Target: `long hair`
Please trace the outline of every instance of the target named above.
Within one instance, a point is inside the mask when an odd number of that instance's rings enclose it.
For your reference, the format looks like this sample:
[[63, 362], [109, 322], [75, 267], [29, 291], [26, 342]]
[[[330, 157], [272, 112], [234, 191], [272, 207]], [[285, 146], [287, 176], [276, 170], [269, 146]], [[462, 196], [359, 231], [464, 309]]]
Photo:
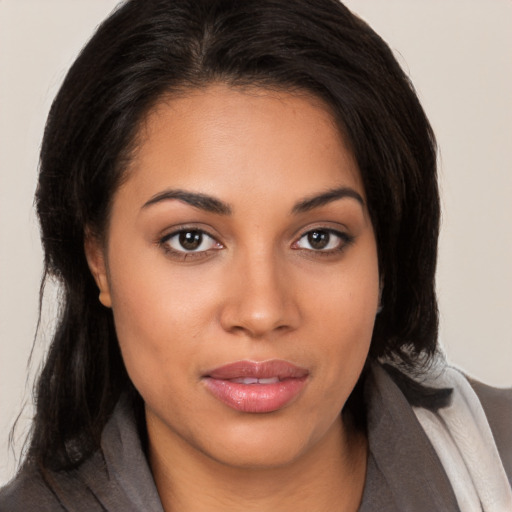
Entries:
[[439, 223], [439, 203], [436, 172], [436, 148], [433, 133], [411, 85], [386, 43], [367, 25], [336, 0], [128, 0], [102, 24], [71, 67], [52, 106], [43, 138], [36, 203], [45, 255], [44, 277], [58, 279], [62, 292], [62, 305], [51, 347], [37, 385], [36, 412], [28, 458], [47, 468], [61, 469], [76, 466], [98, 448], [101, 431], [122, 391], [135, 394], [121, 359], [111, 311], [102, 306], [84, 255], [84, 234], [87, 229], [103, 237], [113, 195], [122, 180], [132, 152], [136, 149], [138, 128], [151, 108], [163, 97], [218, 82], [239, 86], [251, 85], [282, 90], [306, 91], [328, 103], [359, 165], [377, 241], [380, 273], [383, 281], [382, 312], [377, 316], [369, 357], [394, 356], [413, 366], [436, 350], [438, 317], [434, 284]]

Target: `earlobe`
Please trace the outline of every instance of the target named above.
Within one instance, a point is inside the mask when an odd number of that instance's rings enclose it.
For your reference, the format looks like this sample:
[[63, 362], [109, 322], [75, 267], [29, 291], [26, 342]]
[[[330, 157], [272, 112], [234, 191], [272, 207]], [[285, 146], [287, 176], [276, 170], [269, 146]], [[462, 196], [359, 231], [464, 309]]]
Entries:
[[88, 230], [86, 230], [84, 245], [85, 253], [89, 268], [99, 290], [99, 300], [103, 306], [110, 308], [112, 305], [109, 280], [103, 245], [98, 238]]
[[100, 303], [104, 306], [110, 309], [112, 305], [110, 291], [108, 290], [101, 290], [100, 288], [99, 299]]

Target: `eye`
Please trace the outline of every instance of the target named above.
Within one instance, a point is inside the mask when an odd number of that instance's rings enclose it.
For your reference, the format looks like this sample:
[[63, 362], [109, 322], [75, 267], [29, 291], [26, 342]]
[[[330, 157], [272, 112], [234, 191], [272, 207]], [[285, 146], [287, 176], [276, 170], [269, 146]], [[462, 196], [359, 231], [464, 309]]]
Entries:
[[344, 247], [352, 241], [352, 237], [344, 233], [328, 229], [314, 229], [301, 236], [298, 241], [294, 243], [294, 248], [314, 251], [331, 252], [341, 251]]
[[169, 252], [190, 253], [198, 253], [205, 252], [211, 249], [222, 248], [221, 244], [216, 240], [205, 232], [201, 230], [193, 229], [182, 229], [182, 230], [166, 235], [160, 242]]

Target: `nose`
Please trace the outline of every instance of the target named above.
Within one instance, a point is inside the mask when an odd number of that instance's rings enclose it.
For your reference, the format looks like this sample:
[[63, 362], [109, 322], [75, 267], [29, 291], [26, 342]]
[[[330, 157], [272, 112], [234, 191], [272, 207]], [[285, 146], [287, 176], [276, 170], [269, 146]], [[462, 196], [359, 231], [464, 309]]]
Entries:
[[241, 257], [231, 265], [229, 284], [220, 317], [222, 326], [228, 332], [245, 335], [252, 338], [261, 338], [270, 337], [296, 329], [300, 322], [300, 310], [294, 290], [293, 280], [286, 268], [286, 263], [280, 262], [277, 256], [270, 254], [256, 255]]

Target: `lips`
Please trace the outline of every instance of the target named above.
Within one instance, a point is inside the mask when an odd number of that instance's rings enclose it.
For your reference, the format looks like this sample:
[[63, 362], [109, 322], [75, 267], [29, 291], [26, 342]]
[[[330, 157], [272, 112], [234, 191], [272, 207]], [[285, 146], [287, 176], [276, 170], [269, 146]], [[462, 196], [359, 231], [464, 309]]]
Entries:
[[263, 362], [243, 361], [238, 361], [209, 371], [203, 378], [206, 387], [215, 397], [226, 405], [238, 411], [249, 413], [266, 413], [276, 411], [288, 405], [298, 396], [304, 387], [309, 374], [308, 370], [282, 360], [272, 360]]

